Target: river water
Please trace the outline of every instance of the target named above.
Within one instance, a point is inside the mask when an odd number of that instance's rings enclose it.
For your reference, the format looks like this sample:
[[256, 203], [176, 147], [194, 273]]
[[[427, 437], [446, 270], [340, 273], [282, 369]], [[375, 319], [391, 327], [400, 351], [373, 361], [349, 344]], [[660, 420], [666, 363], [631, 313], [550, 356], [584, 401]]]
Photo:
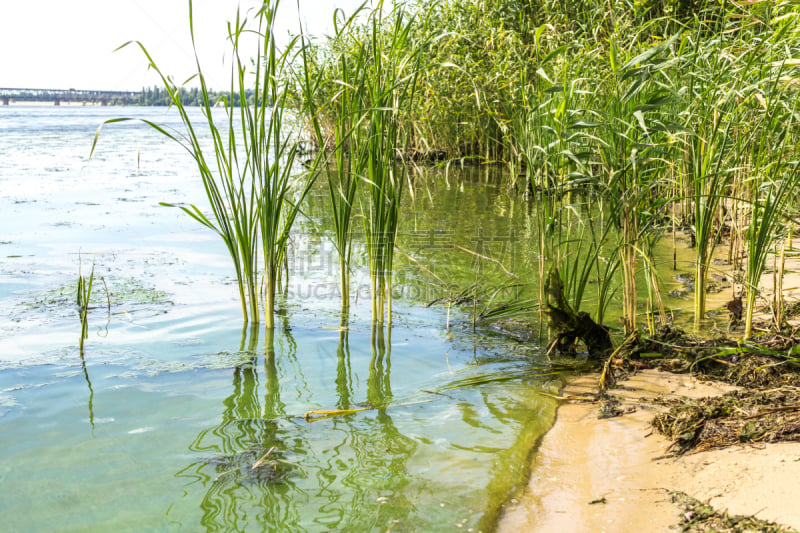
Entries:
[[[164, 108], [5, 106], [0, 108], [0, 424], [0, 482], [4, 488], [0, 504], [4, 531], [490, 531], [502, 505], [523, 482], [535, 442], [552, 423], [556, 403], [543, 393], [557, 390], [561, 381], [543, 361], [541, 349], [470, 328], [469, 311], [426, 303], [474, 283], [497, 287], [511, 280], [497, 265], [524, 277], [534, 261], [523, 245], [526, 209], [502, 193], [490, 176], [438, 169], [417, 180], [402, 217], [393, 328], [378, 342], [372, 342], [368, 296], [360, 290], [346, 331], [339, 328], [336, 258], [326, 225], [324, 185], [316, 187], [297, 225], [290, 254], [291, 275], [274, 334], [244, 328], [227, 252], [215, 235], [174, 208], [160, 207], [159, 202], [207, 204], [191, 159], [181, 148], [138, 121], [106, 126], [91, 161], [88, 157], [96, 129], [108, 117], [131, 116], [178, 127], [175, 114]], [[80, 327], [75, 301], [78, 274], [88, 276], [94, 264], [95, 280], [84, 356], [77, 350]], [[302, 416], [312, 409], [360, 408], [354, 413], [313, 422]], [[357, 252], [355, 283], [365, 281], [364, 267]]]

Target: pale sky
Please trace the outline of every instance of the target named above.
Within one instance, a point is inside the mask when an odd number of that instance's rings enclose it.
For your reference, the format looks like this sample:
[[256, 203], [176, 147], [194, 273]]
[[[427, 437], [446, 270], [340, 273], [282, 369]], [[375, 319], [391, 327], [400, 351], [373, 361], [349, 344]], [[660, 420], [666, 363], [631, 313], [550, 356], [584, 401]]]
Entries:
[[[137, 40], [143, 43], [163, 72], [181, 83], [195, 71], [188, 25], [188, 0], [12, 0], [3, 3], [0, 13], [0, 88], [96, 89], [101, 90], [139, 90], [144, 86], [160, 85], [158, 78], [147, 70], [147, 60], [138, 48], [130, 46], [118, 52], [113, 51], [127, 41]], [[230, 78], [229, 69], [223, 65], [223, 59], [231, 50], [226, 43], [227, 21], [235, 19], [237, 7], [244, 13], [262, 3], [257, 0], [193, 0], [195, 33], [201, 62], [209, 87], [219, 90], [227, 88]], [[337, 6], [350, 15], [364, 0], [299, 0], [300, 15], [310, 34], [326, 34], [332, 27], [332, 13]], [[298, 30], [298, 0], [281, 0], [279, 18], [284, 35]]]

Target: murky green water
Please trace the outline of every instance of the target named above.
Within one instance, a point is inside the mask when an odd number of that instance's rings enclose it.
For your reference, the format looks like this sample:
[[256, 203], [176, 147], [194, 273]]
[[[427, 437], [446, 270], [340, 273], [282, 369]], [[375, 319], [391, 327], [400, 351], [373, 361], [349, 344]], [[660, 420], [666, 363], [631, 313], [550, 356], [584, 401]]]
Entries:
[[[291, 254], [291, 275], [279, 328], [270, 339], [263, 330], [242, 331], [240, 309], [223, 246], [208, 232], [176, 210], [157, 206], [158, 202], [204, 202], [188, 156], [146, 128], [130, 123], [107, 130], [91, 163], [86, 160], [96, 127], [105, 119], [125, 112], [167, 123], [175, 119], [163, 109], [135, 109], [0, 107], [0, 349], [0, 482], [4, 488], [0, 504], [4, 531], [488, 531], [505, 498], [524, 478], [531, 448], [552, 422], [555, 403], [539, 391], [555, 391], [560, 384], [532, 348], [470, 329], [469, 312], [426, 303], [474, 283], [499, 287], [512, 280], [496, 262], [522, 276], [531, 268], [532, 252], [524, 245], [524, 205], [500, 192], [485, 175], [463, 176], [443, 171], [416, 185], [402, 224], [395, 289], [395, 322], [390, 334], [373, 342], [364, 270], [358, 267], [353, 281], [362, 285], [346, 331], [339, 331], [336, 255], [325, 230], [324, 187], [316, 190], [298, 227]], [[95, 295], [84, 359], [76, 349], [80, 327], [73, 297], [81, 251], [84, 275], [95, 259]], [[308, 410], [362, 409], [346, 415], [314, 421], [302, 417]]]

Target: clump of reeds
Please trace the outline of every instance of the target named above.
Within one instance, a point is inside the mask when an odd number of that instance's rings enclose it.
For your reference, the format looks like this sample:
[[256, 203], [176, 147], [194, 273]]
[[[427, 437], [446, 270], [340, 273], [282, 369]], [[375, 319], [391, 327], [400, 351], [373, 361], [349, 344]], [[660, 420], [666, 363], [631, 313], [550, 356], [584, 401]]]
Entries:
[[[278, 50], [275, 40], [275, 20], [279, 1], [264, 5], [259, 12], [259, 35], [263, 35], [259, 52], [255, 60], [255, 105], [240, 108], [244, 142], [246, 146], [258, 200], [258, 216], [264, 261], [264, 274], [265, 290], [264, 307], [266, 327], [273, 328], [276, 288], [279, 280], [280, 268], [284, 261], [291, 227], [299, 212], [300, 206], [313, 183], [316, 167], [316, 160], [309, 170], [310, 174], [297, 176], [294, 164], [297, 148], [296, 139], [286, 125], [286, 114], [289, 80], [284, 76], [290, 67], [292, 43], [282, 52]], [[241, 61], [237, 50], [236, 56], [240, 95], [244, 95], [247, 89], [244, 81], [247, 68]]]
[[[363, 145], [360, 132], [363, 128], [365, 109], [366, 76], [368, 61], [368, 49], [360, 42], [352, 49], [337, 51], [335, 57], [336, 77], [332, 80], [327, 78], [325, 69], [309, 59], [310, 55], [303, 35], [303, 70], [301, 74], [302, 95], [311, 106], [309, 119], [318, 145], [325, 156], [332, 151], [333, 161], [325, 161], [324, 170], [326, 174], [333, 224], [333, 240], [339, 257], [341, 302], [342, 312], [346, 316], [350, 303], [350, 268], [353, 240], [352, 224], [354, 217], [357, 190], [361, 181], [355, 170]], [[347, 19], [342, 9], [334, 11], [334, 40], [341, 41], [352, 38], [356, 19], [364, 9], [363, 5]], [[327, 101], [315, 102], [314, 96], [323, 83], [335, 86], [334, 92]], [[323, 132], [319, 114], [326, 114], [332, 117], [331, 132]]]
[[[233, 263], [245, 321], [259, 322], [259, 240], [263, 257], [264, 309], [266, 327], [272, 328], [274, 323], [274, 305], [280, 267], [285, 258], [288, 236], [303, 199], [313, 183], [314, 169], [298, 173], [294, 165], [297, 148], [286, 115], [290, 62], [293, 57], [296, 40], [291, 41], [284, 50], [279, 50], [275, 41], [275, 23], [279, 0], [266, 1], [255, 13], [256, 29], [251, 29], [249, 20], [237, 11], [235, 21], [228, 24], [228, 37], [232, 51], [232, 61], [229, 95], [213, 102], [197, 53], [193, 21], [193, 3], [189, 1], [189, 22], [197, 72], [194, 77], [200, 86], [202, 119], [197, 121], [183, 102], [181, 88], [159, 68], [143, 44], [135, 42], [148, 59], [149, 65], [160, 77], [185, 128], [182, 132], [167, 129], [150, 121], [142, 121], [183, 147], [195, 162], [211, 208], [210, 217], [197, 205], [176, 205], [184, 212], [219, 235], [225, 244]], [[256, 38], [255, 57], [244, 56], [243, 43], [248, 36]], [[220, 106], [224, 112], [224, 120], [218, 120], [214, 110]], [[106, 121], [106, 124], [132, 119], [120, 118]], [[92, 147], [93, 152], [100, 132], [99, 128]], [[206, 148], [210, 138], [211, 149]]]
[[747, 103], [750, 107], [751, 118], [743, 137], [745, 137], [743, 153], [748, 175], [743, 180], [745, 194], [744, 201], [748, 208], [748, 218], [745, 238], [747, 249], [745, 281], [746, 297], [744, 338], [752, 337], [756, 298], [760, 291], [761, 277], [766, 267], [767, 258], [782, 230], [782, 222], [796, 205], [796, 191], [800, 185], [795, 134], [796, 128], [796, 111], [787, 106], [786, 95], [779, 84], [780, 70], [777, 75], [766, 77], [763, 83], [752, 87]]
[[[398, 227], [401, 202], [406, 179], [406, 166], [402, 160], [407, 149], [410, 132], [403, 127], [404, 115], [414, 101], [417, 75], [420, 67], [421, 51], [410, 42], [409, 34], [414, 22], [402, 9], [395, 7], [385, 23], [382, 0], [371, 13], [371, 31], [369, 40], [361, 43], [370, 61], [365, 65], [364, 82], [366, 87], [363, 105], [365, 109], [364, 126], [360, 139], [364, 146], [358, 148], [356, 168], [363, 181], [360, 198], [364, 222], [365, 244], [369, 260], [373, 321], [381, 325], [387, 313], [389, 326], [392, 321], [392, 304], [391, 285], [394, 250]], [[387, 23], [390, 30], [383, 31]]]
[[[409, 148], [412, 131], [406, 127], [411, 108], [415, 102], [417, 77], [421, 68], [424, 45], [413, 41], [411, 36], [416, 21], [401, 7], [396, 6], [387, 13], [381, 0], [367, 14], [364, 27], [355, 27], [355, 15], [335, 27], [336, 34], [331, 41], [333, 56], [326, 77], [328, 99], [316, 104], [312, 120], [318, 142], [332, 150], [334, 167], [328, 170], [328, 187], [334, 218], [334, 240], [340, 259], [343, 310], [349, 305], [349, 267], [352, 239], [351, 222], [356, 201], [361, 212], [370, 273], [373, 322], [382, 325], [387, 315], [391, 325], [391, 282], [394, 250], [406, 177], [406, 165], [403, 159]], [[303, 94], [310, 101], [308, 86], [320, 84], [322, 77], [311, 77], [306, 67]], [[328, 128], [320, 128], [319, 113], [327, 117]]]

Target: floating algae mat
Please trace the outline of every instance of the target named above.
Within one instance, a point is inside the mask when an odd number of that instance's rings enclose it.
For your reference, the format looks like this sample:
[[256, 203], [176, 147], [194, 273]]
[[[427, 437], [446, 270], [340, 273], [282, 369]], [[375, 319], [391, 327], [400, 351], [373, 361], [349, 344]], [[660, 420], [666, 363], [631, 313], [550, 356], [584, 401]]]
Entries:
[[[121, 279], [113, 276], [98, 276], [94, 286], [89, 304], [90, 310], [96, 310], [113, 314], [136, 311], [148, 307], [151, 311], [162, 312], [164, 308], [172, 304], [167, 292], [150, 287], [142, 281], [134, 278]], [[19, 307], [21, 312], [48, 314], [62, 316], [75, 312], [76, 306], [77, 280], [73, 280], [58, 287], [41, 292], [32, 292], [23, 299]]]
[[[306, 217], [299, 219], [291, 250], [289, 284], [272, 338], [261, 328], [244, 328], [226, 251], [216, 237], [176, 210], [158, 206], [159, 202], [205, 204], [191, 159], [147, 128], [129, 123], [108, 129], [90, 164], [85, 161], [97, 125], [120, 112], [109, 108], [0, 106], [0, 127], [4, 132], [4, 156], [0, 164], [0, 276], [0, 480], [8, 489], [0, 501], [5, 531], [393, 531], [490, 530], [500, 507], [526, 475], [532, 447], [553, 421], [560, 378], [534, 341], [524, 343], [472, 332], [470, 311], [427, 303], [475, 284], [500, 286], [510, 280], [495, 264], [468, 253], [452, 255], [453, 244], [476, 250], [475, 238], [488, 238], [481, 255], [510, 258], [510, 229], [521, 224], [526, 210], [503, 208], [509, 200], [492, 181], [458, 175], [458, 189], [438, 178], [400, 230], [403, 250], [448, 284], [442, 284], [406, 257], [398, 255], [394, 326], [382, 344], [372, 341], [368, 295], [356, 294], [348, 327], [340, 329], [337, 259], [326, 230], [324, 187], [312, 191]], [[95, 278], [83, 359], [78, 350], [80, 326], [74, 300], [80, 254], [84, 276], [95, 260]], [[177, 118], [167, 109], [128, 108], [125, 113], [173, 126]], [[354, 251], [354, 286], [365, 280], [359, 249]], [[524, 277], [530, 260], [519, 247], [515, 272]], [[312, 411], [336, 412], [336, 416], [310, 421], [303, 416]]]

